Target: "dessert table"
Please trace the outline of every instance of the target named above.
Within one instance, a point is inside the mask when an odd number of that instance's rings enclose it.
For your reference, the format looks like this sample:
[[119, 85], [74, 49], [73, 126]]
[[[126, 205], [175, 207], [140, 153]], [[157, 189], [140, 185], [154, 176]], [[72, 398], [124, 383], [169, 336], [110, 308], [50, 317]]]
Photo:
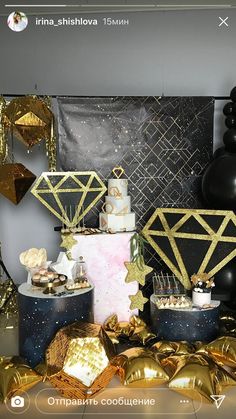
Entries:
[[153, 294], [150, 299], [152, 329], [158, 336], [161, 339], [173, 341], [204, 341], [209, 342], [217, 338], [219, 331], [219, 313], [220, 301], [211, 301], [212, 308], [199, 308], [195, 307], [191, 308], [178, 308], [158, 309], [158, 308], [155, 302], [155, 295]]

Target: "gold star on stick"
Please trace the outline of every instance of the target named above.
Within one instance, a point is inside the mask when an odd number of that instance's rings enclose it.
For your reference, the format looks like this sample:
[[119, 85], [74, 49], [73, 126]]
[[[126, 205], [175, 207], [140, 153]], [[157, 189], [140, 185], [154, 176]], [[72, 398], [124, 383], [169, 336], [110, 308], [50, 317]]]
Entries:
[[60, 245], [60, 247], [62, 247], [69, 251], [70, 250], [72, 249], [75, 244], [77, 244], [77, 240], [74, 239], [73, 234], [74, 233], [66, 233], [68, 234], [63, 234], [61, 235], [62, 241]]
[[144, 304], [149, 300], [145, 297], [143, 297], [142, 291], [139, 290], [135, 295], [129, 295], [129, 299], [131, 300], [130, 309], [133, 310], [137, 308], [138, 309], [141, 311], [143, 311], [144, 307]]
[[142, 269], [140, 269], [136, 262], [124, 262], [125, 265], [128, 272], [125, 279], [125, 282], [128, 283], [135, 281], [136, 281], [141, 285], [143, 286], [145, 283], [145, 278], [149, 273], [153, 271], [153, 268], [152, 268], [147, 265], [143, 265]]

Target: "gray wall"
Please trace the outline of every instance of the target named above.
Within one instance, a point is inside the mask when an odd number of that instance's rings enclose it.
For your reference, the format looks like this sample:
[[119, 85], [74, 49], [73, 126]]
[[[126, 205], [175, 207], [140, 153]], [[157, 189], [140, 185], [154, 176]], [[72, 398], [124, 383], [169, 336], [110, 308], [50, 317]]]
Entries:
[[[103, 27], [101, 23], [98, 27], [85, 27], [71, 26], [49, 27], [35, 26], [34, 17], [29, 15], [29, 27], [22, 33], [13, 33], [5, 23], [6, 18], [1, 17], [0, 24], [1, 54], [1, 69], [0, 92], [16, 94], [34, 92], [36, 84], [38, 93], [67, 95], [71, 94], [88, 95], [157, 95], [163, 93], [167, 95], [225, 95], [234, 83], [235, 75], [235, 54], [236, 10], [229, 11], [204, 11], [119, 13], [110, 16], [130, 19], [129, 26]], [[219, 16], [230, 14], [230, 28], [218, 27]], [[95, 14], [89, 16], [101, 20], [103, 15]], [[59, 15], [53, 15], [55, 20]]]
[[[0, 73], [0, 92], [4, 94], [26, 94], [30, 93], [64, 95], [161, 95], [228, 95], [231, 88], [235, 83], [236, 56], [235, 52], [236, 26], [236, 11], [216, 11], [155, 12], [114, 14], [114, 18], [129, 18], [131, 25], [120, 27], [59, 27], [34, 27], [34, 17], [30, 16], [29, 28], [21, 33], [12, 33], [5, 23], [6, 17], [0, 17], [1, 62]], [[18, 283], [25, 279], [25, 274], [18, 261], [18, 254], [29, 247], [47, 247], [49, 259], [55, 259], [58, 252], [59, 236], [52, 231], [58, 221], [29, 193], [17, 207], [0, 196], [0, 239], [2, 243], [4, 258], [9, 270]], [[43, 146], [36, 147], [29, 156], [24, 147], [19, 143], [15, 150], [16, 159], [22, 162], [37, 175], [47, 169], [46, 157], [43, 152]], [[215, 141], [216, 147], [220, 144], [223, 131], [222, 102], [217, 102], [216, 108]], [[230, 15], [230, 28], [218, 28], [219, 16]], [[98, 19], [102, 17], [97, 14], [93, 16]]]

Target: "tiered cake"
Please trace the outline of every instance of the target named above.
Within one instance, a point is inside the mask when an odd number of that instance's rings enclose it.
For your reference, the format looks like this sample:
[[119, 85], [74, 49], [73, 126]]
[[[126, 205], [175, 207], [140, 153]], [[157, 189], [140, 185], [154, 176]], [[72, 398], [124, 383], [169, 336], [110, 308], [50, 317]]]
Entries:
[[128, 181], [125, 179], [108, 179], [108, 196], [105, 197], [105, 202], [103, 206], [103, 211], [99, 215], [99, 228], [104, 231], [118, 232], [129, 231], [134, 231], [136, 227], [135, 224], [135, 213], [131, 212], [131, 198], [128, 194]]

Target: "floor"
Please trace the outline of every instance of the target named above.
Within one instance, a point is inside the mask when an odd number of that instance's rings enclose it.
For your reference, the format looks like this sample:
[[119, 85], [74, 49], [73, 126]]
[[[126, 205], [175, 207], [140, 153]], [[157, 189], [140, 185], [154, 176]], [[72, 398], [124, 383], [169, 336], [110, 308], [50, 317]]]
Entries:
[[[231, 419], [235, 418], [236, 404], [236, 387], [231, 388], [225, 393], [226, 397], [218, 410], [215, 404], [210, 405], [189, 399], [169, 390], [168, 388], [127, 388], [120, 385], [119, 379], [115, 377], [107, 388], [94, 399], [91, 399], [88, 406], [71, 405], [71, 401], [60, 397], [59, 393], [47, 382], [41, 383], [22, 395], [24, 398], [24, 407], [12, 407], [10, 402], [6, 405], [0, 405], [0, 418], [5, 419], [15, 418], [18, 415], [24, 418], [42, 419], [43, 417], [50, 418], [54, 418], [67, 419], [71, 416], [83, 419], [104, 418], [108, 419], [122, 415], [122, 419], [131, 418], [146, 419], [150, 418], [181, 419], [191, 418], [198, 419]], [[17, 354], [17, 333], [13, 330], [6, 330], [0, 329], [0, 354], [9, 356]], [[126, 402], [126, 404], [117, 404], [119, 399]], [[135, 405], [138, 399], [141, 404]]]

